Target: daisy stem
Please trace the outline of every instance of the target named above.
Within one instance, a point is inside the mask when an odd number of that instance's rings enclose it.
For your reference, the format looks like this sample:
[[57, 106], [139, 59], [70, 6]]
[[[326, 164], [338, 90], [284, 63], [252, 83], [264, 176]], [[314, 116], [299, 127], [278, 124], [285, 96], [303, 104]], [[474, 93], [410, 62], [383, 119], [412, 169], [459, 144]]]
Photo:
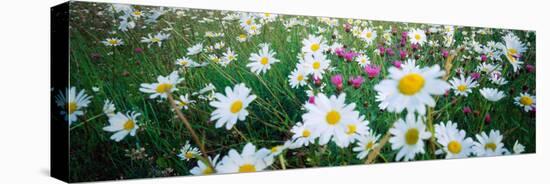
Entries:
[[[429, 130], [431, 134], [430, 141], [430, 148], [433, 154], [434, 153], [435, 153], [435, 133], [433, 123], [433, 108], [431, 107], [427, 109], [429, 110], [428, 111], [426, 123], [427, 123]], [[435, 154], [432, 155], [434, 156], [434, 160], [435, 158]]]
[[87, 119], [81, 123], [70, 128], [70, 131], [74, 129], [83, 125], [89, 121], [90, 121], [99, 117], [103, 115], [103, 113], [101, 113], [99, 114]]
[[[208, 158], [207, 150], [205, 148], [204, 144], [202, 143], [197, 135], [191, 126], [188, 120], [187, 119], [179, 109], [176, 104], [174, 99], [171, 93], [170, 93], [167, 95], [169, 103], [176, 113], [176, 114], [178, 117], [183, 123], [190, 133], [193, 139], [198, 146], [199, 144], [199, 149], [200, 149], [202, 153], [205, 158]], [[211, 162], [207, 159], [205, 159], [207, 162], [208, 166], [214, 169], [214, 168]]]
[[286, 170], [285, 160], [282, 154], [279, 154], [279, 159], [281, 166], [282, 169], [285, 170]]
[[[372, 151], [367, 157], [365, 164], [369, 164], [373, 162], [376, 158], [379, 155], [380, 151], [389, 140], [391, 136], [391, 134], [389, 130], [388, 130], [384, 136], [380, 141], [378, 145]], [[393, 128], [393, 123], [392, 126]]]
[[248, 141], [248, 140], [241, 131], [239, 131], [237, 127], [234, 127], [234, 129], [240, 137], [246, 141], [247, 143]]

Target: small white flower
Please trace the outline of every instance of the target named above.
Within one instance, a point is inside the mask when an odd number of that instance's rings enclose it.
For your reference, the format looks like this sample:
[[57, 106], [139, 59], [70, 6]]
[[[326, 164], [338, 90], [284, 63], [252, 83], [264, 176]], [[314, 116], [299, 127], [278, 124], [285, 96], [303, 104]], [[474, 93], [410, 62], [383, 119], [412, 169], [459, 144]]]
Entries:
[[485, 132], [480, 133], [482, 134], [477, 134], [476, 137], [478, 142], [474, 142], [474, 146], [473, 147], [474, 153], [478, 156], [498, 156], [504, 154], [505, 150], [504, 145], [501, 141], [502, 141], [503, 137], [498, 130], [491, 130], [488, 136]]
[[413, 114], [409, 113], [406, 118], [406, 120], [400, 119], [395, 122], [393, 127], [389, 131], [392, 136], [389, 140], [392, 150], [399, 150], [396, 156], [396, 162], [402, 159], [405, 161], [413, 160], [417, 153], [425, 154], [424, 145], [424, 140], [425, 140], [431, 137], [431, 133], [428, 132], [425, 125], [420, 118], [416, 119]]
[[111, 46], [111, 47], [123, 45], [124, 43], [121, 39], [117, 38], [106, 38], [102, 43], [107, 46]]
[[514, 98], [515, 104], [522, 108], [526, 112], [528, 112], [536, 108], [536, 97], [531, 95], [527, 93], [521, 93], [520, 95]]
[[201, 153], [197, 147], [192, 147], [189, 142], [190, 141], [186, 141], [185, 145], [180, 149], [180, 154], [176, 155], [182, 160], [184, 160], [188, 161], [191, 159], [196, 158], [196, 156], [201, 154]]
[[234, 149], [230, 150], [227, 156], [224, 156], [220, 163], [216, 167], [217, 173], [241, 173], [261, 171], [267, 169], [274, 161], [270, 150], [263, 148], [256, 151], [256, 148], [252, 143], [247, 143], [240, 154]]
[[112, 101], [108, 100], [105, 100], [104, 102], [103, 111], [106, 116], [111, 117], [115, 115], [116, 108], [115, 107], [115, 106]]
[[87, 107], [92, 97], [87, 95], [84, 89], [77, 93], [76, 87], [71, 87], [67, 89], [64, 93], [60, 91], [56, 98], [56, 105], [62, 109], [60, 113], [69, 124], [69, 127], [73, 122], [77, 121], [78, 116], [84, 115], [83, 108]]
[[472, 88], [474, 88], [478, 86], [478, 84], [474, 79], [469, 76], [466, 78], [465, 79], [464, 75], [460, 75], [460, 78], [455, 77], [450, 81], [451, 87], [454, 91], [455, 94], [464, 96], [468, 96], [468, 94], [472, 92]]
[[357, 146], [352, 149], [354, 152], [358, 152], [357, 158], [360, 159], [364, 159], [368, 156], [369, 152], [377, 146], [378, 146], [378, 143], [377, 142], [380, 137], [380, 135], [375, 134], [372, 130], [367, 134], [358, 138]]
[[506, 96], [503, 92], [498, 90], [499, 89], [493, 88], [483, 88], [479, 90], [482, 96], [489, 101], [493, 102], [497, 102], [498, 101], [504, 97]]
[[427, 40], [426, 35], [424, 31], [420, 29], [413, 29], [408, 33], [409, 39], [412, 45], [413, 44], [419, 44], [421, 47]]
[[109, 132], [117, 132], [109, 138], [117, 142], [118, 142], [123, 139], [129, 134], [132, 136], [135, 136], [136, 132], [139, 127], [138, 124], [137, 117], [141, 115], [140, 113], [132, 112], [128, 112], [125, 114], [118, 112], [116, 115], [109, 117], [109, 126], [104, 127], [103, 130]]
[[225, 128], [228, 130], [232, 128], [238, 120], [244, 121], [246, 117], [249, 113], [246, 109], [251, 102], [256, 98], [256, 95], [250, 95], [251, 90], [244, 85], [244, 83], [234, 85], [234, 88], [226, 87], [225, 90], [225, 95], [216, 92], [215, 96], [217, 101], [210, 102], [211, 106], [217, 108], [212, 112], [210, 120], [212, 121], [217, 120], [215, 126], [217, 128], [221, 128], [225, 123]]
[[525, 150], [525, 146], [524, 146], [518, 142], [518, 140], [516, 140], [516, 142], [514, 144], [513, 149], [513, 153], [516, 154], [520, 154], [524, 152]]
[[[208, 164], [203, 162], [202, 160], [198, 160], [197, 162], [197, 166], [193, 168], [189, 171], [192, 175], [207, 175], [214, 174], [214, 170], [212, 167], [208, 166]], [[215, 167], [217, 165], [220, 155], [216, 155], [213, 159], [210, 157], [208, 158], [211, 164]]]
[[161, 98], [165, 99], [169, 93], [171, 93], [178, 90], [175, 86], [184, 79], [180, 78], [177, 72], [178, 71], [173, 71], [170, 75], [166, 77], [162, 76], [158, 76], [157, 79], [158, 83], [142, 83], [140, 89], [138, 89], [142, 92], [147, 93], [151, 93], [150, 98], [153, 99], [160, 96]]
[[436, 154], [446, 154], [446, 159], [455, 158], [464, 158], [469, 156], [472, 152], [473, 140], [466, 136], [466, 131], [457, 129], [457, 124], [450, 121], [448, 121], [445, 125], [442, 121], [440, 124], [435, 125], [435, 137], [437, 138], [437, 142], [442, 145], [442, 148], [436, 151]]
[[245, 65], [251, 69], [251, 72], [255, 73], [257, 75], [264, 73], [271, 68], [271, 64], [279, 62], [279, 60], [273, 57], [276, 53], [270, 50], [269, 48], [269, 44], [262, 44], [262, 47], [259, 53], [252, 53], [249, 59], [252, 62]]
[[189, 48], [187, 48], [188, 53], [186, 54], [190, 56], [191, 55], [195, 55], [203, 51], [203, 44], [201, 43], [197, 43], [199, 44], [196, 44]]
[[306, 126], [307, 125], [300, 123], [302, 122], [298, 122], [292, 127], [291, 132], [293, 133], [292, 140], [293, 141], [291, 145], [290, 144], [290, 149], [294, 149], [299, 148], [303, 146], [307, 146], [314, 143], [316, 138], [320, 136], [318, 132], [313, 130], [313, 126], [312, 125]]
[[142, 43], [147, 43], [149, 48], [152, 44], [157, 44], [158, 47], [160, 47], [162, 46], [162, 42], [170, 37], [170, 34], [167, 34], [160, 32], [153, 36], [150, 34], [149, 33], [147, 37], [142, 37], [141, 40]]

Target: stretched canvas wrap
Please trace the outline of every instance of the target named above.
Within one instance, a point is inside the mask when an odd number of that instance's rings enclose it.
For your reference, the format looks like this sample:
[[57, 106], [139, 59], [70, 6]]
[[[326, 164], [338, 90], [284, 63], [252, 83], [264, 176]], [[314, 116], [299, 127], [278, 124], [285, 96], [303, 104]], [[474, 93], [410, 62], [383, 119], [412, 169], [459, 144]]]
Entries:
[[229, 11], [82, 2], [72, 1], [52, 8], [52, 59], [51, 125], [52, 139], [52, 176], [69, 182], [253, 172], [305, 168], [494, 156], [536, 153], [535, 129], [536, 101], [536, 33], [532, 31], [445, 25], [395, 22]]

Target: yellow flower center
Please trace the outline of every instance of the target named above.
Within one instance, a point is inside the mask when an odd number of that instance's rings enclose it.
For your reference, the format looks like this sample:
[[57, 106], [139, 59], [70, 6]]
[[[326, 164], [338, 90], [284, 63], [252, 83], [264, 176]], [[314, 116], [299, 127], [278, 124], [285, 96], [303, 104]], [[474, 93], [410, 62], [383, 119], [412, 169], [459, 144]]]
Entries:
[[118, 40], [114, 39], [109, 39], [108, 42], [109, 44], [114, 45], [118, 44]]
[[421, 35], [417, 33], [416, 35], [415, 33], [415, 38], [418, 42], [421, 38]]
[[300, 73], [297, 77], [298, 82], [299, 81], [303, 81], [304, 80], [304, 76], [301, 74]]
[[187, 105], [187, 102], [183, 101], [180, 101], [179, 105], [182, 106], [182, 107]]
[[251, 172], [255, 172], [256, 170], [255, 166], [251, 164], [245, 164], [239, 167], [239, 172], [242, 173]]
[[409, 128], [405, 134], [405, 142], [409, 145], [415, 145], [418, 141], [419, 137], [419, 133], [418, 129], [414, 128]]
[[338, 111], [334, 110], [333, 110], [329, 112], [328, 112], [326, 116], [326, 120], [328, 124], [333, 125], [337, 124], [340, 121], [341, 117], [340, 113]]
[[252, 20], [250, 19], [248, 19], [245, 21], [246, 25], [251, 25], [252, 24]]
[[405, 76], [399, 81], [398, 88], [399, 90], [402, 94], [410, 96], [415, 94], [420, 91], [423, 87], [425, 83], [425, 79], [420, 74], [414, 73], [412, 73]]
[[485, 149], [488, 150], [486, 149], [491, 149], [493, 151], [497, 150], [496, 149], [496, 144], [494, 143], [488, 143], [486, 144], [485, 145]]
[[164, 84], [159, 84], [156, 89], [156, 92], [159, 93], [168, 93], [172, 88], [172, 84], [166, 83], [162, 83]]
[[313, 69], [318, 70], [320, 67], [320, 62], [319, 61], [315, 61], [313, 64]]
[[162, 41], [160, 40], [162, 39], [155, 37], [151, 39], [151, 43], [152, 42], [156, 43]]
[[303, 130], [302, 134], [303, 135], [301, 136], [306, 138], [310, 136], [311, 134], [312, 133], [308, 130]]
[[126, 121], [123, 127], [125, 131], [126, 130], [129, 131], [133, 129], [134, 129], [135, 125], [134, 121], [130, 119]]
[[368, 149], [372, 149], [374, 145], [374, 142], [373, 141], [369, 141], [366, 146], [365, 148]]
[[213, 173], [214, 172], [212, 168], [210, 167], [208, 167], [204, 169], [202, 173], [204, 174], [202, 175], [208, 175]]
[[263, 65], [267, 65], [269, 63], [269, 59], [266, 57], [262, 57], [260, 61], [261, 64]]
[[192, 152], [186, 152], [185, 155], [186, 158], [190, 159], [194, 157], [194, 156]]
[[519, 101], [522, 105], [529, 106], [533, 104], [533, 99], [528, 96], [522, 96]]
[[517, 54], [517, 50], [513, 48], [509, 48], [507, 54], [507, 56], [511, 62], [515, 62], [516, 60], [517, 59], [513, 56]]
[[278, 151], [278, 149], [279, 151], [278, 146], [275, 146], [271, 148], [271, 153], [274, 153]]
[[372, 32], [367, 32], [366, 35], [367, 38], [371, 38], [372, 36]]
[[467, 88], [466, 85], [462, 85], [464, 84], [460, 85], [457, 87], [457, 89], [458, 91], [465, 92]]
[[257, 28], [257, 26], [254, 25], [249, 28], [253, 31], [255, 31]]
[[132, 13], [136, 16], [141, 16], [142, 14], [142, 12], [140, 11], [135, 11]]
[[180, 60], [180, 65], [184, 65], [184, 66], [188, 64], [189, 62], [185, 60], [181, 61]]
[[457, 141], [450, 141], [447, 146], [447, 147], [449, 151], [450, 152], [454, 154], [456, 154], [460, 153], [462, 149], [461, 144]]
[[239, 111], [241, 110], [243, 106], [243, 102], [241, 100], [237, 100], [233, 102], [230, 107], [230, 112], [235, 113], [241, 112]]
[[354, 124], [349, 124], [348, 126], [347, 124], [347, 129], [348, 129], [346, 133], [346, 134], [350, 135], [354, 134], [357, 130], [357, 126]]
[[77, 110], [78, 106], [76, 102], [69, 102], [67, 105], [68, 113], [71, 114]]
[[245, 34], [241, 34], [240, 33], [239, 38], [244, 40], [245, 38], [246, 40], [246, 35]]
[[315, 43], [311, 45], [310, 48], [313, 52], [315, 52], [320, 49], [320, 44], [316, 43]]

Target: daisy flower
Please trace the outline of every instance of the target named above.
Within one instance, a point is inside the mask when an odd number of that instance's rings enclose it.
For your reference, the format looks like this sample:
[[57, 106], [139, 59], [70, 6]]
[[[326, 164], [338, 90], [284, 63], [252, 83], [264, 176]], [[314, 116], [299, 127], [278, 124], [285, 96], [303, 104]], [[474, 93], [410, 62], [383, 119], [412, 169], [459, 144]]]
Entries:
[[474, 88], [478, 86], [478, 83], [475, 81], [469, 75], [466, 79], [461, 73], [460, 78], [455, 77], [450, 81], [451, 87], [456, 95], [468, 96], [468, 94], [472, 92], [472, 88]]
[[163, 76], [158, 76], [157, 79], [158, 83], [142, 83], [140, 89], [138, 89], [142, 92], [147, 93], [151, 93], [150, 98], [151, 99], [153, 99], [160, 96], [163, 99], [167, 98], [168, 94], [178, 90], [176, 87], [177, 84], [183, 80], [183, 78], [180, 78], [177, 72], [178, 71], [173, 71], [170, 75], [165, 77]]
[[480, 133], [482, 134], [477, 134], [476, 137], [478, 142], [474, 142], [473, 150], [476, 155], [479, 156], [497, 156], [501, 155], [505, 152], [504, 145], [501, 141], [502, 141], [503, 137], [498, 130], [491, 130], [488, 136], [485, 132]]
[[344, 148], [348, 146], [350, 144], [355, 142], [359, 138], [364, 136], [369, 133], [369, 126], [368, 128], [369, 121], [365, 120], [364, 116], [360, 116], [359, 118], [354, 118], [354, 120], [352, 121], [343, 122], [344, 130], [345, 131], [336, 131], [336, 133], [333, 139], [337, 146]]
[[192, 147], [189, 142], [190, 141], [186, 141], [185, 145], [180, 149], [180, 154], [176, 155], [182, 160], [184, 160], [188, 161], [191, 159], [195, 158], [196, 156], [201, 154], [201, 153], [197, 147]]
[[366, 54], [362, 54], [356, 57], [356, 62], [363, 68], [367, 66], [368, 64], [369, 66], [371, 62], [369, 57]]
[[195, 55], [201, 52], [202, 52], [203, 48], [203, 44], [201, 43], [197, 43], [199, 44], [196, 44], [189, 48], [187, 48], [188, 53], [186, 54], [190, 56], [192, 55]]
[[103, 111], [106, 116], [111, 117], [115, 115], [116, 108], [115, 107], [115, 106], [112, 101], [108, 100], [105, 100], [104, 102]]
[[396, 156], [396, 162], [402, 159], [405, 161], [413, 160], [417, 153], [425, 154], [424, 145], [424, 140], [429, 139], [431, 135], [426, 129], [425, 125], [420, 118], [416, 119], [413, 114], [408, 114], [405, 121], [401, 118], [395, 122], [393, 127], [389, 131], [392, 136], [389, 140], [392, 150], [399, 150]]
[[498, 90], [499, 89], [493, 88], [483, 88], [479, 90], [482, 96], [486, 99], [492, 102], [495, 102], [500, 100], [501, 99], [506, 96], [503, 92]]
[[372, 42], [376, 39], [377, 35], [376, 31], [374, 31], [370, 28], [367, 28], [363, 30], [361, 34], [361, 39], [362, 39], [366, 42], [367, 42], [368, 45], [372, 44]]
[[524, 61], [520, 61], [521, 56], [523, 52], [525, 52], [527, 48], [526, 47], [520, 40], [517, 36], [512, 33], [508, 33], [507, 35], [503, 37], [504, 42], [504, 46], [502, 47], [503, 51], [501, 52], [505, 53], [505, 55], [509, 62], [512, 64], [514, 72], [515, 72], [520, 68]]
[[224, 156], [220, 163], [216, 166], [216, 170], [220, 173], [241, 173], [261, 171], [269, 167], [273, 162], [273, 157], [270, 155], [271, 151], [264, 148], [257, 150], [255, 146], [251, 143], [247, 143], [240, 154], [234, 149], [230, 150], [227, 156]]
[[448, 121], [445, 125], [442, 121], [440, 124], [435, 125], [435, 137], [437, 138], [437, 142], [442, 145], [442, 148], [436, 151], [436, 154], [441, 154], [446, 153], [446, 159], [455, 158], [465, 158], [469, 156], [472, 152], [473, 140], [466, 136], [466, 131], [457, 129], [457, 124], [450, 121]]
[[223, 57], [221, 61], [223, 61], [220, 64], [225, 67], [226, 66], [231, 62], [235, 60], [236, 60], [238, 55], [233, 52], [230, 48], [227, 48], [226, 52], [224, 54], [223, 52]]
[[269, 44], [262, 44], [262, 47], [259, 53], [252, 53], [249, 59], [252, 62], [245, 65], [250, 68], [252, 72], [258, 75], [262, 73], [264, 73], [271, 68], [271, 64], [279, 62], [279, 60], [275, 58], [274, 59], [275, 52], [269, 50]]
[[124, 43], [121, 39], [117, 38], [106, 38], [102, 43], [106, 46], [113, 46], [111, 47], [123, 45]]
[[303, 146], [307, 146], [311, 143], [312, 144], [314, 143], [316, 138], [320, 136], [319, 135], [318, 132], [313, 130], [313, 126], [311, 125], [306, 125], [299, 122], [292, 127], [291, 132], [293, 133], [292, 140], [292, 144], [288, 147], [291, 149], [299, 148]]
[[167, 34], [160, 32], [153, 36], [150, 34], [149, 33], [147, 37], [142, 37], [141, 40], [142, 43], [147, 43], [148, 49], [151, 45], [156, 44], [157, 44], [158, 47], [160, 47], [162, 46], [162, 42], [170, 37], [170, 34]]
[[240, 34], [236, 39], [238, 40], [236, 41], [243, 42], [244, 42], [248, 40], [248, 36], [245, 34]]
[[426, 35], [424, 31], [420, 29], [412, 29], [408, 34], [411, 44], [417, 44], [421, 46], [427, 41]]
[[308, 79], [307, 73], [301, 68], [303, 67], [298, 67], [294, 71], [293, 70], [289, 76], [289, 82], [291, 87], [293, 88], [297, 88], [301, 86], [303, 86], [307, 84], [306, 82]]
[[323, 75], [330, 65], [330, 60], [327, 60], [324, 54], [320, 53], [316, 53], [318, 54], [306, 54], [304, 58], [304, 61], [303, 66], [306, 71], [308, 74], [312, 74], [314, 78], [322, 79]]
[[194, 67], [200, 65], [191, 59], [187, 57], [183, 57], [178, 59], [177, 59], [175, 63], [176, 65], [184, 67]]
[[82, 116], [84, 113], [83, 108], [87, 107], [90, 102], [91, 97], [86, 94], [85, 90], [81, 90], [77, 94], [76, 87], [72, 87], [65, 90], [65, 94], [61, 92], [56, 96], [56, 102], [57, 106], [63, 109], [60, 113], [69, 124], [70, 125], [77, 120], [78, 116]]
[[[206, 162], [205, 164], [202, 160], [198, 160], [197, 162], [197, 166], [193, 168], [189, 171], [192, 175], [207, 175], [214, 174], [214, 168], [210, 167]], [[220, 155], [216, 155], [213, 159], [210, 157], [208, 158], [210, 162], [214, 167], [217, 165], [219, 158]]]
[[189, 94], [184, 95], [180, 95], [179, 98], [179, 100], [176, 100], [176, 105], [181, 109], [188, 109], [188, 105], [195, 103], [195, 101], [194, 100], [190, 100], [190, 98]]
[[496, 71], [500, 71], [501, 69], [500, 65], [494, 65], [486, 62], [482, 62], [477, 66], [476, 71], [480, 72], [487, 73], [487, 74], [492, 73]]
[[255, 22], [254, 17], [247, 14], [243, 14], [240, 18], [240, 23], [241, 27], [246, 29], [247, 28], [255, 24]]
[[367, 134], [358, 138], [357, 146], [352, 149], [354, 152], [358, 152], [357, 159], [359, 159], [361, 160], [366, 158], [371, 150], [376, 146], [379, 144], [377, 142], [380, 137], [380, 135], [375, 134], [372, 130]]
[[119, 112], [113, 116], [109, 117], [109, 126], [104, 127], [103, 130], [109, 132], [116, 132], [109, 138], [111, 139], [117, 142], [118, 142], [123, 139], [129, 134], [132, 136], [135, 136], [136, 132], [139, 127], [137, 123], [137, 117], [141, 115], [140, 113], [132, 112], [127, 112], [125, 115]]
[[271, 151], [270, 155], [273, 156], [277, 156], [283, 152], [285, 150], [289, 148], [292, 142], [290, 141], [285, 141], [283, 145], [277, 145], [271, 148], [270, 151]]
[[244, 121], [246, 117], [249, 113], [246, 108], [256, 97], [256, 95], [250, 95], [251, 90], [244, 85], [243, 83], [235, 85], [232, 90], [229, 86], [225, 88], [225, 95], [218, 93], [214, 94], [217, 101], [210, 102], [210, 105], [217, 109], [212, 112], [210, 121], [217, 120], [215, 126], [217, 128], [221, 128], [225, 123], [225, 128], [228, 130], [232, 128], [238, 120]]
[[536, 97], [531, 95], [527, 93], [521, 93], [520, 96], [518, 96], [514, 98], [515, 102], [514, 103], [520, 107], [526, 112], [528, 112], [536, 108]]
[[516, 140], [516, 142], [514, 144], [513, 149], [513, 153], [516, 154], [520, 154], [524, 152], [525, 150], [525, 146], [524, 146], [518, 142], [518, 140]]
[[324, 37], [319, 36], [309, 35], [308, 38], [303, 40], [302, 42], [303, 46], [302, 51], [304, 53], [321, 53], [327, 50], [328, 49], [328, 45], [325, 42], [323, 38]]
[[434, 65], [436, 66], [421, 68], [414, 68], [410, 67], [399, 69], [395, 67], [391, 67], [389, 70], [389, 79], [384, 79], [374, 87], [376, 91], [386, 95], [382, 102], [387, 102], [387, 111], [401, 113], [403, 109], [407, 109], [407, 112], [411, 113], [416, 111], [420, 114], [424, 114], [426, 110], [426, 105], [433, 108], [435, 105], [435, 101], [430, 95], [443, 95], [450, 87], [448, 83], [440, 79], [446, 72], [440, 70], [439, 65]]
[[308, 111], [301, 116], [305, 125], [314, 127], [313, 129], [320, 134], [319, 144], [324, 145], [334, 138], [334, 141], [338, 141], [338, 146], [343, 147], [347, 146], [341, 142], [347, 132], [355, 133], [354, 129], [347, 126], [349, 122], [358, 122], [359, 113], [354, 110], [355, 106], [355, 103], [345, 104], [345, 99], [346, 95], [343, 93], [338, 96], [332, 95], [329, 99], [324, 93], [318, 93], [315, 99], [315, 103], [306, 103], [304, 108]]

